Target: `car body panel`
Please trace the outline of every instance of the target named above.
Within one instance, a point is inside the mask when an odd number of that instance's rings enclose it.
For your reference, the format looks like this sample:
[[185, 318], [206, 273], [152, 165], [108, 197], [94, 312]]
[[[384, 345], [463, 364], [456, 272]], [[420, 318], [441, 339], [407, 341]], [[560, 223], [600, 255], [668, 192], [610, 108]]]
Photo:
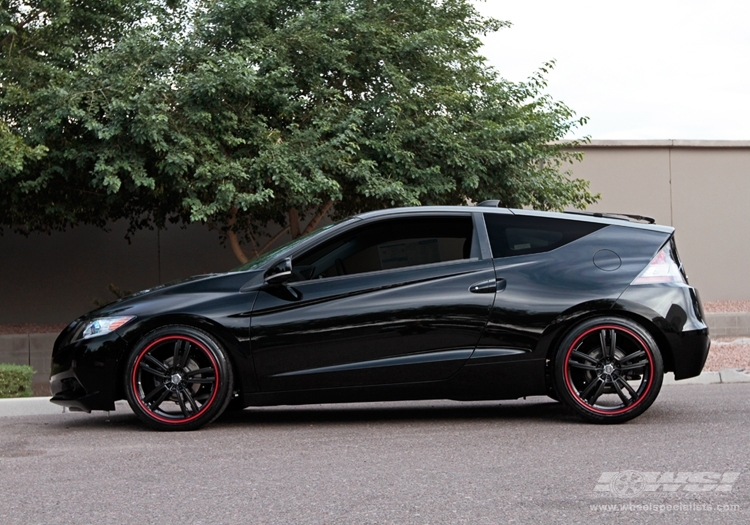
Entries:
[[492, 262], [487, 260], [470, 260], [450, 263], [292, 283], [281, 293], [273, 289], [261, 291], [253, 311], [251, 338], [258, 377], [262, 390], [281, 390], [443, 380], [456, 372], [472, 353], [486, 324], [494, 294], [469, 292], [472, 285], [495, 277]]
[[[688, 285], [636, 285], [630, 284], [662, 247], [672, 240], [674, 228], [609, 218], [500, 208], [443, 206], [383, 210], [359, 215], [282, 248], [235, 271], [192, 278], [147, 290], [80, 317], [62, 332], [54, 345], [51, 383], [53, 402], [83, 410], [113, 409], [115, 400], [123, 397], [124, 363], [135, 345], [150, 332], [166, 325], [187, 325], [210, 333], [226, 350], [235, 374], [234, 392], [242, 406], [406, 399], [501, 399], [550, 393], [549, 363], [564, 336], [579, 322], [596, 316], [619, 315], [643, 324], [660, 344], [666, 367], [680, 378], [700, 373], [710, 345], [697, 291]], [[472, 217], [471, 249], [461, 259], [354, 274], [268, 284], [264, 273], [287, 258], [293, 259], [381, 221], [418, 217]], [[577, 221], [596, 225], [595, 231], [549, 251], [494, 258], [485, 216], [494, 213], [507, 218], [542, 217], [559, 221]], [[79, 339], [86, 320], [112, 315], [128, 315], [136, 318], [107, 336]]]

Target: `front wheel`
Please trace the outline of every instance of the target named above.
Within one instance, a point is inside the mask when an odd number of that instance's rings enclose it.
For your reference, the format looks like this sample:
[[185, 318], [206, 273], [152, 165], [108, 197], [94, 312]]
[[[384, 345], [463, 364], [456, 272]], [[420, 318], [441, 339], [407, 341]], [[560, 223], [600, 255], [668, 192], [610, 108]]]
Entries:
[[202, 427], [217, 418], [225, 409], [229, 401], [233, 383], [232, 368], [221, 345], [207, 333], [191, 327], [174, 325], [161, 328], [146, 335], [133, 350], [126, 365], [125, 389], [128, 402], [137, 416], [149, 427], [160, 430], [192, 430]]
[[555, 389], [563, 402], [588, 421], [599, 423], [620, 423], [634, 418], [642, 413], [654, 402], [661, 388], [663, 377], [663, 362], [657, 345], [651, 336], [643, 327], [627, 319], [612, 317], [601, 317], [586, 321], [576, 326], [564, 339], [557, 352], [554, 371]]

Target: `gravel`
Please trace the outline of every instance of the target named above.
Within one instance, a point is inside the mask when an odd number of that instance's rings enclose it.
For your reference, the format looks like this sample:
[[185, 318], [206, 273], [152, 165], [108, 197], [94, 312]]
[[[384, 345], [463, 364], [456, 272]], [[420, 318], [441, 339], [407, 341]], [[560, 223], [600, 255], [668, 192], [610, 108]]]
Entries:
[[704, 311], [707, 313], [741, 313], [750, 312], [750, 301], [707, 301], [703, 303]]
[[704, 371], [719, 371], [729, 368], [740, 369], [750, 371], [750, 338], [717, 338], [712, 340], [711, 346], [706, 363], [704, 367]]

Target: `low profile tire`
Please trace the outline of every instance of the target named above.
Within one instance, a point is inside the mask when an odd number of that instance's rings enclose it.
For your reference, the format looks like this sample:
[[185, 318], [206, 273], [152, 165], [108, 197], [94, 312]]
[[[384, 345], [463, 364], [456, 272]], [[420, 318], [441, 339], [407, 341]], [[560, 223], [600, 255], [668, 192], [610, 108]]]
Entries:
[[651, 336], [643, 327], [627, 319], [612, 317], [601, 317], [588, 320], [576, 326], [563, 340], [557, 352], [554, 369], [555, 389], [561, 400], [575, 412], [588, 421], [598, 423], [620, 423], [635, 418], [649, 408], [658, 395], [663, 381], [663, 361], [657, 345]]
[[200, 330], [186, 326], [173, 325], [164, 327], [151, 332], [140, 341], [131, 354], [126, 365], [125, 388], [128, 403], [139, 418], [151, 428], [168, 431], [195, 430], [213, 421], [226, 409], [231, 397], [233, 378], [231, 365], [221, 345], [210, 335]]

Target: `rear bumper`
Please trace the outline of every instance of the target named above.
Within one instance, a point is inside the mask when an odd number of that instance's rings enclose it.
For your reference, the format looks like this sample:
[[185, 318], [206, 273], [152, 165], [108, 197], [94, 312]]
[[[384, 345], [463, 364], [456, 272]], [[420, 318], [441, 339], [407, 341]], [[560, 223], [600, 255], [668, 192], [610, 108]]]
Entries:
[[630, 285], [617, 301], [614, 308], [628, 311], [637, 314], [650, 321], [658, 334], [657, 341], [660, 345], [664, 359], [666, 371], [674, 371], [676, 379], [686, 379], [700, 374], [706, 361], [710, 346], [709, 330], [703, 316], [703, 309], [697, 290], [689, 285], [656, 284], [652, 285]]
[[673, 349], [675, 380], [684, 379], [696, 376], [700, 374], [705, 364], [708, 354], [710, 346], [710, 340], [707, 328], [703, 330], [698, 330], [669, 335], [668, 338]]

